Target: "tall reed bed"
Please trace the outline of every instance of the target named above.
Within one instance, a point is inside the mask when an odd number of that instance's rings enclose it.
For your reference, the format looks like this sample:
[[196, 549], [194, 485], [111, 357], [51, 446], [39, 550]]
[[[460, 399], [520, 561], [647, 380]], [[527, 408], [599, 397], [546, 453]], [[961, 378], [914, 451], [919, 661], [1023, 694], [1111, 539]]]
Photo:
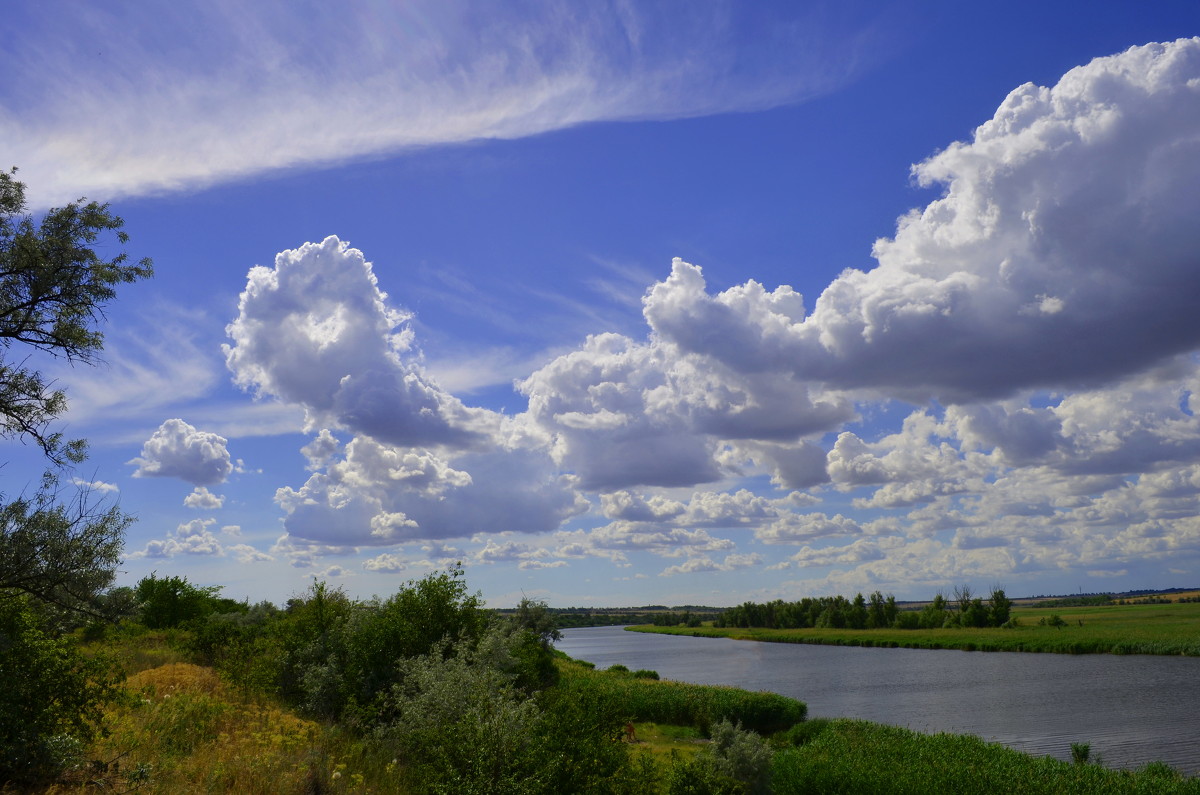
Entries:
[[561, 661], [560, 668], [562, 675], [558, 686], [567, 696], [590, 692], [620, 706], [633, 720], [683, 726], [695, 726], [707, 729], [712, 723], [725, 719], [761, 734], [768, 734], [784, 730], [805, 719], [807, 708], [803, 702], [773, 693], [748, 691], [731, 687], [698, 685], [636, 677], [625, 673], [597, 671], [574, 662]]
[[1092, 764], [1072, 764], [1051, 758], [1031, 756], [972, 736], [948, 734], [924, 735], [901, 728], [848, 719], [821, 722], [823, 730], [805, 737], [803, 746], [778, 751], [773, 762], [772, 788], [777, 793], [925, 795], [929, 793], [1020, 793], [1027, 795], [1195, 795], [1200, 792], [1200, 780], [1184, 777], [1164, 764], [1154, 763], [1136, 771], [1111, 770]]

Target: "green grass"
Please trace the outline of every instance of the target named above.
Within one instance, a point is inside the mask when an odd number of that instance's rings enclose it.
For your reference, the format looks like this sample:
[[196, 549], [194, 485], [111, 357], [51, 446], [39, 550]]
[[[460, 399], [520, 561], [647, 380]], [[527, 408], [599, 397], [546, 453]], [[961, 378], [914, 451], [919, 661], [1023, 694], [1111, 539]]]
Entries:
[[1200, 793], [1200, 779], [1186, 778], [1162, 764], [1152, 764], [1133, 772], [1106, 769], [1092, 764], [1074, 765], [1047, 757], [1034, 757], [972, 736], [948, 734], [925, 735], [905, 729], [854, 720], [842, 719], [828, 721], [815, 736], [806, 737], [803, 745], [778, 751], [773, 764], [773, 792], [782, 793], [925, 795], [929, 793], [1012, 793], [1026, 795], [1137, 795], [1155, 793]]
[[687, 726], [676, 726], [651, 722], [635, 722], [636, 750], [653, 754], [659, 764], [670, 761], [672, 753], [686, 759], [695, 756], [708, 742], [698, 728]]
[[[1200, 656], [1200, 603], [1173, 603], [1158, 605], [1134, 605], [1046, 609], [1020, 608], [1013, 611], [1021, 626], [1014, 628], [959, 628], [928, 630], [907, 630], [793, 629], [783, 630], [703, 627], [698, 628], [639, 626], [631, 630], [703, 637], [727, 637], [742, 640], [860, 646], [1065, 653], [1151, 654]], [[1038, 626], [1039, 618], [1060, 615], [1067, 624], [1062, 627]]]

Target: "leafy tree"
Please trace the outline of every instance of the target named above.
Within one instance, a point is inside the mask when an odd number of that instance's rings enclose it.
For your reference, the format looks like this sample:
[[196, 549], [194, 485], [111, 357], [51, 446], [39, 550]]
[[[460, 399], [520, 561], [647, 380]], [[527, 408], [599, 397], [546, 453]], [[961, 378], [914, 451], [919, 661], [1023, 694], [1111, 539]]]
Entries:
[[922, 609], [919, 621], [919, 628], [925, 629], [934, 628], [941, 628], [947, 620], [947, 601], [942, 593], [938, 592], [935, 595], [933, 600]]
[[218, 599], [221, 586], [197, 586], [190, 583], [186, 577], [173, 577], [158, 578], [155, 572], [138, 582], [134, 592], [139, 606], [141, 622], [148, 628], [159, 629], [176, 627], [186, 622], [220, 611], [231, 601]]
[[0, 174], [0, 440], [37, 444], [50, 466], [34, 494], [6, 501], [0, 494], [0, 682], [0, 789], [7, 783], [24, 785], [56, 774], [78, 748], [98, 731], [101, 703], [112, 691], [111, 673], [101, 662], [86, 658], [58, 630], [53, 614], [62, 611], [100, 615], [100, 595], [113, 581], [129, 516], [93, 502], [85, 489], [72, 499], [62, 500], [59, 474], [85, 458], [86, 442], [67, 439], [52, 427], [67, 408], [66, 395], [31, 364], [36, 354], [84, 364], [96, 363], [104, 341], [98, 327], [117, 285], [149, 277], [153, 271], [149, 259], [130, 265], [123, 251], [106, 261], [93, 248], [102, 235], [113, 234], [121, 245], [127, 242], [122, 220], [103, 204], [76, 202], [46, 212], [38, 223], [26, 213], [25, 186], [14, 178], [15, 170]]
[[[87, 449], [84, 440], [68, 440], [51, 427], [67, 407], [66, 395], [29, 364], [29, 353], [36, 352], [76, 363], [96, 363], [104, 340], [97, 327], [117, 285], [149, 277], [153, 266], [147, 258], [131, 265], [124, 250], [106, 261], [93, 248], [103, 234], [112, 233], [121, 245], [127, 242], [122, 219], [109, 211], [107, 204], [76, 202], [48, 211], [38, 223], [26, 213], [25, 186], [10, 173], [0, 173], [0, 439], [37, 443], [54, 470], [82, 462]], [[97, 592], [110, 585], [129, 518], [114, 509], [105, 509], [90, 501], [85, 491], [76, 501], [61, 502], [58, 477], [52, 470], [33, 497], [15, 499], [0, 510], [0, 588], [26, 592], [40, 600], [75, 610], [88, 610]]]
[[861, 592], [856, 594], [847, 616], [847, 624], [850, 628], [857, 629], [861, 629], [866, 628], [869, 616], [865, 600]]
[[881, 592], [875, 591], [870, 595], [869, 600], [867, 624], [867, 628], [887, 628], [891, 623], [886, 616], [885, 607], [885, 603]]
[[[446, 572], [432, 573], [418, 581], [410, 581], [386, 601], [373, 600], [361, 605], [347, 630], [347, 666], [345, 699], [367, 707], [400, 679], [395, 665], [398, 659], [426, 655], [443, 639], [464, 640], [467, 645], [474, 643], [482, 634], [490, 616], [483, 610], [480, 595], [468, 593], [462, 566], [453, 566]], [[445, 654], [451, 653], [455, 646], [443, 646]]]
[[76, 612], [107, 615], [106, 604], [97, 596], [112, 583], [120, 557], [124, 531], [133, 519], [114, 507], [100, 509], [91, 504], [85, 492], [67, 503], [60, 499], [57, 475], [48, 472], [35, 496], [19, 498], [0, 506], [0, 598], [23, 592], [45, 603]]
[[1004, 625], [1009, 621], [1011, 614], [1012, 602], [1006, 595], [1003, 589], [995, 587], [992, 591], [989, 601], [989, 621], [991, 626], [1000, 627]]
[[960, 615], [960, 622], [963, 627], [981, 628], [989, 626], [989, 613], [988, 608], [984, 606], [981, 598], [975, 597], [967, 606], [967, 610]]
[[329, 589], [326, 583], [319, 581], [311, 585], [304, 597], [290, 599], [284, 615], [274, 628], [283, 652], [279, 660], [278, 681], [280, 693], [310, 714], [325, 718], [337, 717], [344, 706], [348, 652], [347, 648], [348, 626], [357, 605], [341, 588]]
[[516, 662], [516, 685], [530, 691], [540, 689], [550, 685], [557, 679], [557, 669], [554, 663], [553, 642], [560, 639], [562, 635], [544, 602], [522, 598], [514, 614], [507, 619], [512, 634], [518, 636], [511, 641], [510, 650]]

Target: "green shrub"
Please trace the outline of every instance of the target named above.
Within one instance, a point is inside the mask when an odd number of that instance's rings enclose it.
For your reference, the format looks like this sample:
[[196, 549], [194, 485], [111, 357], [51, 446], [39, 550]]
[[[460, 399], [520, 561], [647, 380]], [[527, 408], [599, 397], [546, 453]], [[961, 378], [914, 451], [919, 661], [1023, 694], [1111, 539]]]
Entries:
[[632, 761], [625, 744], [617, 742], [624, 720], [618, 705], [596, 692], [584, 693], [582, 698], [564, 697], [556, 687], [533, 696], [517, 686], [520, 646], [530, 634], [503, 621], [494, 623], [478, 642], [438, 643], [429, 654], [399, 661], [399, 682], [391, 688], [384, 712], [389, 718], [373, 734], [385, 749], [406, 762], [405, 783], [411, 791], [421, 793], [491, 793], [642, 792], [655, 776], [652, 763]]
[[100, 733], [103, 704], [118, 694], [117, 677], [112, 666], [102, 659], [82, 657], [71, 638], [50, 634], [28, 597], [0, 591], [0, 693], [0, 789], [5, 784], [24, 785], [53, 778], [78, 761], [84, 745]]

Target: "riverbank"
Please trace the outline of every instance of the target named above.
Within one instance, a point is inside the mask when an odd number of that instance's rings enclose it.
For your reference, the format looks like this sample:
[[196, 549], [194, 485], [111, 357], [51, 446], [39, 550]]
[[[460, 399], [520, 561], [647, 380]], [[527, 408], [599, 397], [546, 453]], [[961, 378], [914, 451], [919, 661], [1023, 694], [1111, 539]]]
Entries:
[[[955, 628], [922, 630], [805, 628], [780, 630], [776, 629], [701, 626], [697, 627], [661, 627], [648, 625], [629, 627], [631, 631], [702, 637], [715, 637], [766, 642], [925, 649], [954, 649], [970, 651], [1002, 651], [1083, 654], [1139, 654], [1200, 656], [1200, 603], [1171, 603], [1057, 608], [1020, 608], [1012, 610], [1019, 626], [1008, 628]], [[1057, 616], [1062, 622], [1051, 622], [1052, 616]]]

